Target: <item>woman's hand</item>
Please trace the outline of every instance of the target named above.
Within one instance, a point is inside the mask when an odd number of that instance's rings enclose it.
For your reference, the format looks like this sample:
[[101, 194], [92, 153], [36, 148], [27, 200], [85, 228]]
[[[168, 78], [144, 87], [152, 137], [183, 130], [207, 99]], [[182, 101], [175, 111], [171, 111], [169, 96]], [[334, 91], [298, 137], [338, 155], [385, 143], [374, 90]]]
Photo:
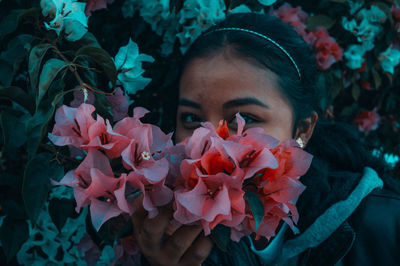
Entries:
[[212, 246], [211, 240], [203, 235], [201, 226], [182, 226], [178, 228], [171, 227], [170, 222], [172, 218], [172, 209], [167, 207], [159, 208], [159, 214], [154, 218], [150, 220], [147, 216], [147, 212], [143, 209], [142, 204], [143, 195], [139, 195], [135, 200], [136, 210], [132, 218], [134, 229], [134, 235], [141, 251], [151, 265], [200, 265], [208, 256], [211, 250]]

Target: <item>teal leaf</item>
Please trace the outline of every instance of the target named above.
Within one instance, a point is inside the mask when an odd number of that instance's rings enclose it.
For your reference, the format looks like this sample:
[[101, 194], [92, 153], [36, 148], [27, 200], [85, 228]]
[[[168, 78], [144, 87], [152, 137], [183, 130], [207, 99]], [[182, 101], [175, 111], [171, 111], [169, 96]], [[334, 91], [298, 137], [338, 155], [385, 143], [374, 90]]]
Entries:
[[51, 57], [44, 65], [42, 71], [40, 75], [38, 90], [36, 100], [36, 109], [38, 109], [39, 104], [51, 84], [61, 70], [68, 66], [68, 64], [64, 61], [58, 59], [52, 58]]
[[4, 220], [1, 227], [0, 236], [2, 247], [7, 258], [7, 262], [10, 262], [13, 257], [14, 257], [21, 247], [24, 242], [28, 239], [29, 235], [29, 228], [27, 223], [25, 220], [15, 219], [8, 216]]
[[111, 56], [108, 53], [108, 52], [101, 48], [92, 46], [85, 46], [81, 48], [76, 52], [76, 57], [80, 56], [84, 56], [89, 58], [97, 64], [102, 68], [106, 75], [112, 83], [114, 88], [117, 78], [117, 70]]
[[28, 141], [28, 158], [32, 158], [36, 152], [43, 136], [44, 136], [45, 132], [47, 128], [47, 124], [49, 120], [52, 116], [54, 109], [50, 105], [48, 109], [39, 108], [37, 112], [27, 121], [26, 128], [26, 133]]
[[245, 193], [247, 197], [249, 205], [254, 217], [256, 226], [256, 230], [257, 230], [263, 219], [265, 214], [264, 211], [264, 207], [259, 197], [254, 193], [246, 190]]
[[47, 199], [51, 186], [50, 179], [59, 180], [64, 174], [64, 170], [56, 161], [52, 160], [53, 155], [49, 153], [39, 153], [29, 161], [27, 165], [25, 170], [22, 188], [22, 194], [25, 205], [26, 211], [31, 221], [35, 223], [38, 216], [43, 206]]
[[36, 90], [39, 78], [39, 73], [42, 61], [45, 55], [48, 50], [49, 49], [53, 47], [51, 44], [46, 43], [42, 43], [32, 48], [29, 57], [28, 70], [30, 78], [30, 81], [32, 89]]
[[1, 88], [0, 89], [0, 99], [7, 99], [15, 102], [22, 106], [32, 114], [34, 113], [34, 108], [35, 110], [33, 97], [29, 96], [24, 90], [18, 87], [12, 86], [11, 87]]
[[228, 251], [227, 248], [229, 241], [230, 243], [230, 238], [231, 230], [229, 227], [219, 224], [213, 229], [212, 229], [210, 237], [213, 242], [221, 251], [226, 252]]
[[4, 143], [4, 147], [13, 148], [18, 148], [25, 143], [27, 139], [25, 131], [25, 126], [26, 116], [22, 115], [16, 115], [16, 112], [11, 110], [4, 110], [0, 115], [0, 120], [1, 126], [3, 133]]
[[19, 15], [23, 13], [26, 10], [22, 9], [14, 9], [16, 10], [7, 11], [8, 15], [4, 17], [3, 18], [0, 23], [0, 40], [4, 38], [7, 34], [11, 33], [16, 30], [17, 27], [19, 22]]

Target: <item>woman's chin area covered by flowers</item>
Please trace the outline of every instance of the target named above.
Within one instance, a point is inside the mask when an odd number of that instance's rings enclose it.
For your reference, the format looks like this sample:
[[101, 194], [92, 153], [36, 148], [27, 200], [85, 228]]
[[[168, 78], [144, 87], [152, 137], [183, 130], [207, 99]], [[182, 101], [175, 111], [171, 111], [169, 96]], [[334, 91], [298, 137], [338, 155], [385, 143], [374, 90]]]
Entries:
[[[286, 263], [328, 265], [334, 262], [343, 265], [397, 265], [400, 246], [393, 237], [400, 229], [396, 210], [400, 210], [400, 78], [400, 2], [359, 0], [327, 1], [257, 0], [253, 1], [207, 0], [0, 0], [0, 265], [194, 265], [282, 265]], [[221, 111], [214, 116], [199, 103], [180, 97], [183, 73], [193, 61], [220, 58], [234, 56], [232, 68], [239, 59], [263, 73], [271, 73], [271, 84], [279, 89], [283, 104], [290, 106], [291, 138], [279, 139], [262, 126], [277, 120], [278, 114], [271, 114], [272, 106], [246, 94], [254, 88], [242, 87], [240, 99], [221, 104]], [[167, 214], [169, 219], [152, 248], [146, 248], [144, 233], [150, 221], [162, 223]], [[201, 89], [191, 79], [186, 90], [199, 91], [198, 96], [212, 106], [219, 93], [199, 93], [213, 81], [204, 77]], [[255, 29], [265, 21], [276, 23], [288, 33], [271, 28]], [[191, 240], [178, 238], [188, 227], [199, 232]], [[203, 242], [212, 243], [204, 256], [197, 249]], [[264, 108], [265, 116], [253, 115], [255, 108]], [[222, 88], [237, 78], [213, 84]], [[181, 123], [188, 134], [180, 140]], [[163, 262], [153, 258], [168, 253]], [[207, 74], [223, 75], [212, 68]]]

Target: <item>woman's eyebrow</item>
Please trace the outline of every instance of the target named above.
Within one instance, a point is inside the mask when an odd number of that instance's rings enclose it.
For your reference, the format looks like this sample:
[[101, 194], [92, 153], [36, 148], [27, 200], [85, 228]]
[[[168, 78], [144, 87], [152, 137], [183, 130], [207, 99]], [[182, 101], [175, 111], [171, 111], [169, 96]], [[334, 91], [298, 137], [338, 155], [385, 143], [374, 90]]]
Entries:
[[270, 107], [266, 104], [255, 98], [251, 97], [248, 97], [244, 98], [239, 98], [228, 101], [223, 104], [223, 108], [225, 109], [239, 106], [250, 105], [256, 105], [269, 109]]
[[185, 98], [183, 98], [179, 100], [179, 105], [184, 106], [195, 108], [197, 109], [201, 109], [201, 105], [200, 104], [193, 101], [189, 100]]

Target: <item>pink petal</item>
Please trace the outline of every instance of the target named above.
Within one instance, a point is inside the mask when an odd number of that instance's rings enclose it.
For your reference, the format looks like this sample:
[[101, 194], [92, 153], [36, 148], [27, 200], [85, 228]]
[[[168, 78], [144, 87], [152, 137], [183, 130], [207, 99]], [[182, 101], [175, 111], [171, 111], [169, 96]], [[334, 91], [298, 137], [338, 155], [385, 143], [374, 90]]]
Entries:
[[67, 172], [67, 173], [59, 182], [52, 179], [51, 180], [52, 185], [63, 185], [71, 187], [77, 187], [77, 180], [74, 176], [74, 171], [76, 170], [71, 170]]
[[[207, 192], [207, 188], [200, 178], [196, 185], [192, 190], [188, 191], [176, 191], [175, 194], [175, 200], [191, 213], [199, 217], [203, 217], [203, 207], [205, 200], [206, 200], [205, 195]], [[183, 222], [177, 219], [178, 221], [183, 223]]]
[[92, 199], [91, 201], [90, 210], [92, 223], [95, 229], [98, 231], [103, 224], [108, 220], [121, 214], [123, 212], [113, 204], [105, 202], [100, 201], [96, 199]]

